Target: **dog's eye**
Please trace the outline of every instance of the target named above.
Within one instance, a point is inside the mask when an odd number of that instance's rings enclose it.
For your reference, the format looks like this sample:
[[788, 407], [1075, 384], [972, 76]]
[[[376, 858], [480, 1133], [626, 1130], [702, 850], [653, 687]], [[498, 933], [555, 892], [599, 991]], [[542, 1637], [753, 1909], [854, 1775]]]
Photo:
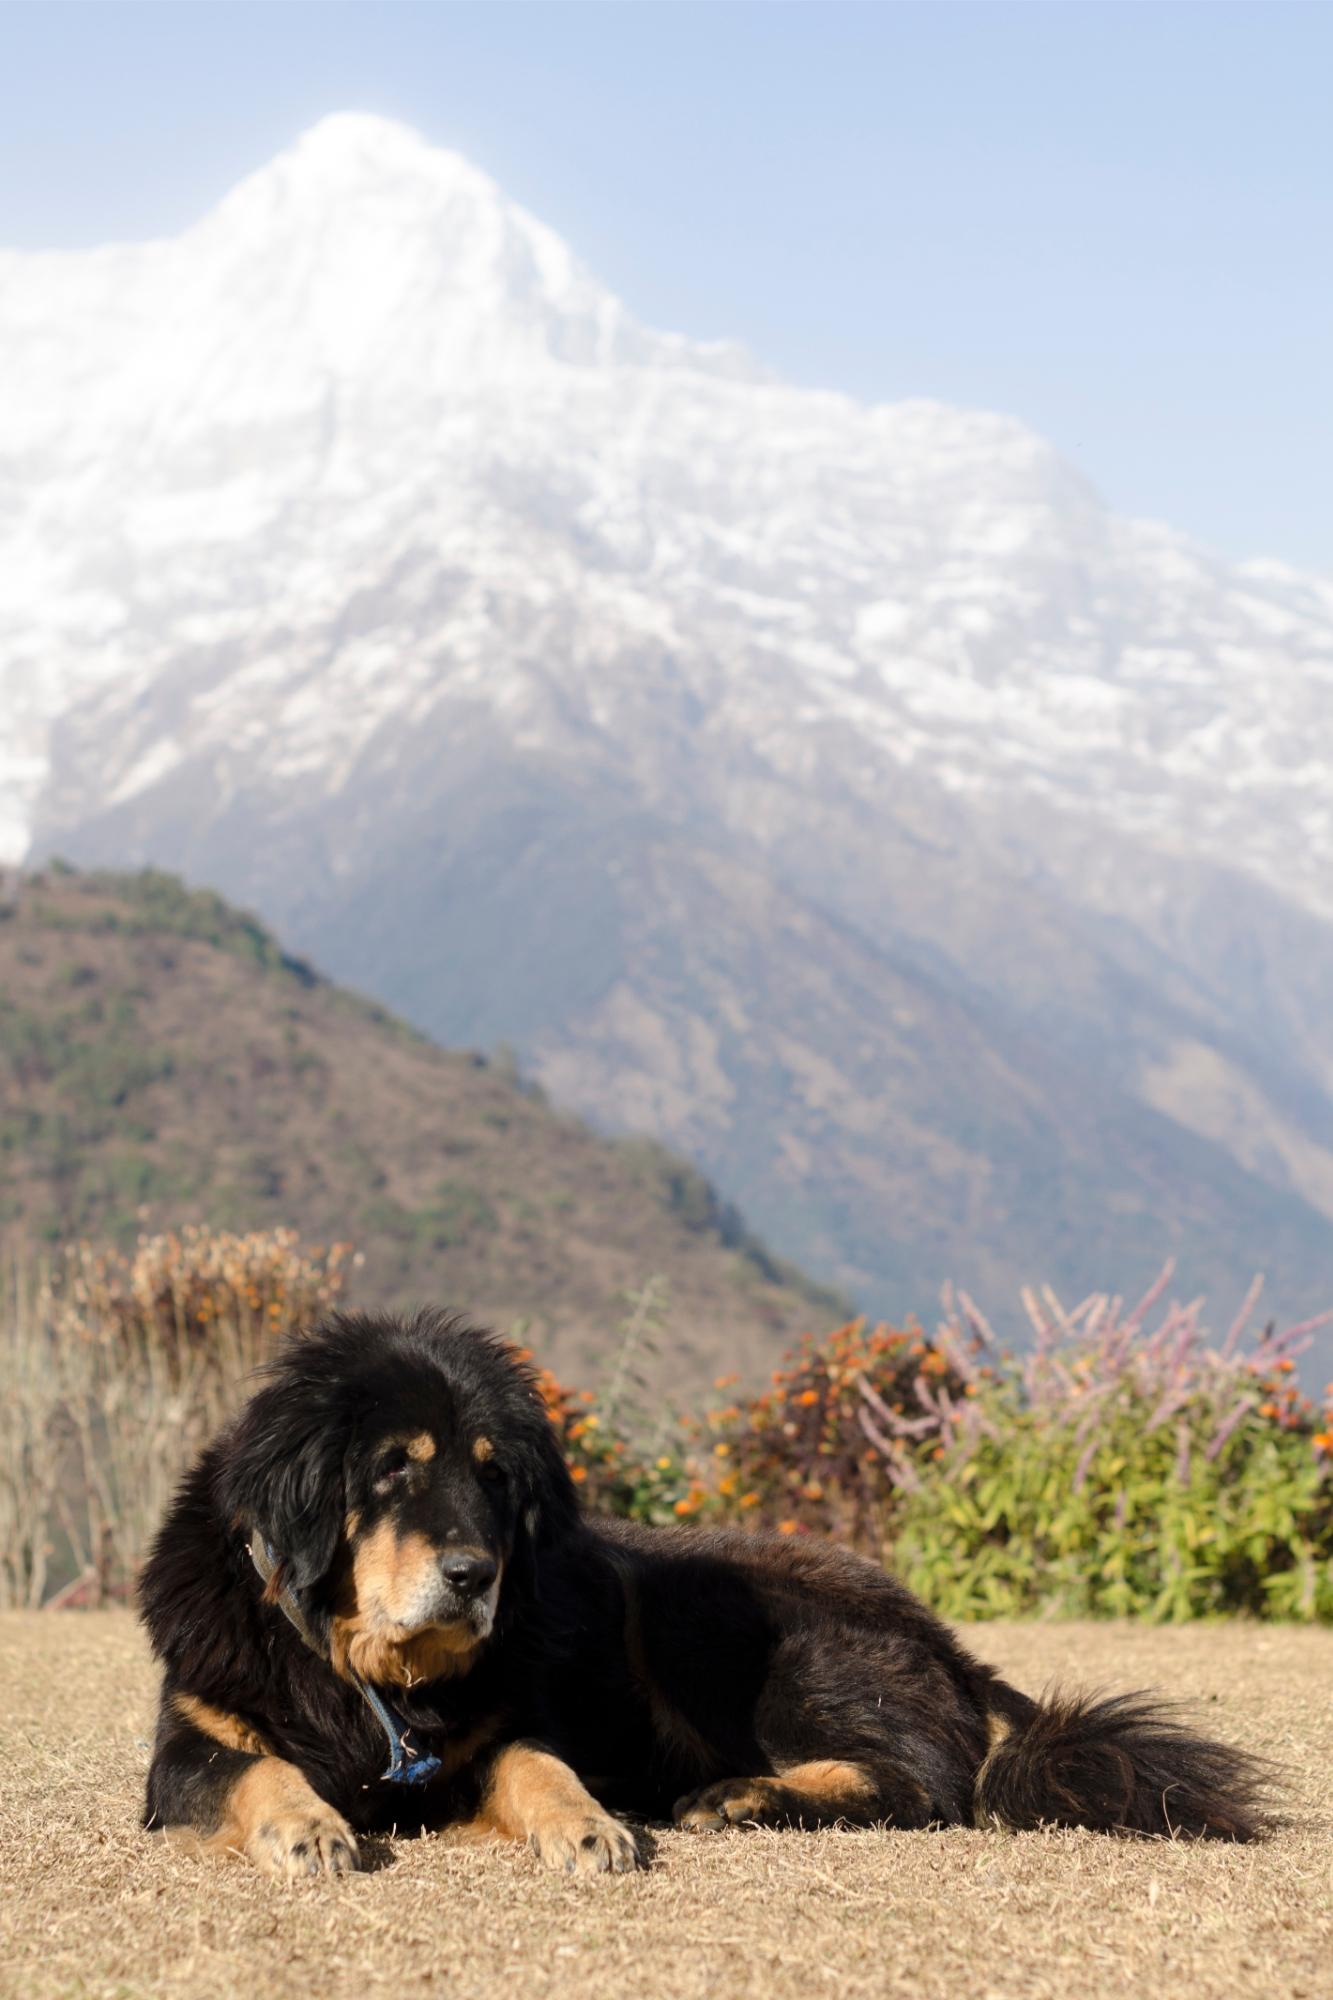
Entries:
[[375, 1475], [376, 1484], [380, 1486], [388, 1486], [397, 1482], [406, 1474], [410, 1462], [408, 1452], [403, 1447], [394, 1447], [383, 1456], [377, 1465]]

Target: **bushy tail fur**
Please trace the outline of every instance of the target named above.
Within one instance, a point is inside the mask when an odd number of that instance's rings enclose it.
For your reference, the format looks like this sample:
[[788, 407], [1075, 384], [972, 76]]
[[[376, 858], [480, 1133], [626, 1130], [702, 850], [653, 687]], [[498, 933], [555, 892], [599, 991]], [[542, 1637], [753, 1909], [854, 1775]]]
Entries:
[[1171, 1706], [1139, 1693], [1110, 1697], [1050, 1697], [1019, 1719], [990, 1714], [991, 1748], [977, 1774], [974, 1789], [976, 1824], [998, 1822], [1016, 1831], [1051, 1824], [1113, 1832], [1251, 1840], [1273, 1822], [1264, 1804], [1272, 1783], [1266, 1766], [1245, 1752], [1199, 1734], [1178, 1721]]

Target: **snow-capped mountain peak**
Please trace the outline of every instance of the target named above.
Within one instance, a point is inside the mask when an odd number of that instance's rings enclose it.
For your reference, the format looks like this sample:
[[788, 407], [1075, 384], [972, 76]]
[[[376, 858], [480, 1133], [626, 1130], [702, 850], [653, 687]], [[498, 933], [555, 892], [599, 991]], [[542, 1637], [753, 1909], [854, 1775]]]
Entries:
[[[604, 653], [654, 637], [719, 727], [727, 714], [799, 768], [809, 756], [804, 726], [786, 743], [789, 717], [816, 713], [892, 766], [928, 764], [954, 790], [1069, 802], [1177, 851], [1225, 854], [1324, 909], [1333, 905], [1333, 817], [1326, 803], [1333, 752], [1333, 590], [1272, 565], [1229, 569], [1168, 531], [1117, 521], [1046, 443], [1013, 421], [919, 402], [875, 409], [768, 381], [724, 349], [643, 330], [558, 238], [467, 161], [390, 120], [349, 111], [325, 118], [174, 241], [0, 261], [0, 476], [9, 545], [0, 583], [0, 753], [8, 762], [5, 848], [23, 849], [51, 771], [52, 729], [81, 690], [177, 674], [202, 645], [231, 659], [244, 686], [260, 605], [288, 631], [318, 630], [347, 593], [377, 592], [391, 624], [385, 576], [448, 574], [450, 597], [430, 622], [432, 587], [417, 581], [401, 671], [439, 702], [480, 674], [492, 700], [531, 702], [557, 665], [564, 692], [604, 719], [617, 698]], [[381, 702], [346, 707], [346, 641], [337, 638], [316, 681], [300, 670], [300, 767], [334, 770], [381, 726]], [[99, 782], [122, 797], [131, 775], [169, 757], [141, 703], [123, 754], [105, 740]], [[208, 697], [172, 711], [178, 752], [228, 710], [226, 670]], [[550, 622], [571, 625], [552, 661]], [[1301, 828], [1294, 869], [1285, 827]]]
[[[615, 358], [636, 331], [618, 300], [587, 273], [555, 234], [504, 196], [492, 180], [456, 153], [430, 146], [409, 128], [380, 118], [347, 113], [326, 118], [267, 166], [248, 178], [183, 239], [183, 248], [208, 266], [224, 310], [242, 295], [248, 307], [284, 311], [287, 332], [302, 337], [303, 357], [341, 378], [374, 368], [411, 371], [424, 392], [452, 390], [461, 368], [501, 369], [547, 357], [591, 363]], [[251, 272], [265, 295], [257, 297], [245, 280]], [[271, 329], [255, 326], [257, 348]]]
[[428, 142], [416, 129], [399, 120], [353, 109], [325, 115], [299, 135], [295, 142], [224, 197], [224, 206], [236, 202], [245, 190], [260, 182], [283, 182], [291, 188], [304, 183], [321, 193], [331, 188], [348, 190], [382, 181], [434, 191], [434, 199], [461, 187], [471, 199], [504, 205], [504, 196], [491, 178], [456, 151]]
[[[252, 902], [343, 971], [455, 1037], [523, 1040], [560, 1094], [612, 1122], [652, 1127], [725, 1171], [740, 1146], [770, 1179], [750, 1209], [796, 1216], [867, 1187], [906, 1129], [874, 1097], [884, 1078], [935, 1075], [885, 1024], [920, 1018], [890, 964], [901, 947], [1062, 1022], [1074, 1003], [1057, 987], [1073, 911], [1175, 968], [1172, 1005], [1228, 1020], [1242, 986], [1273, 1011], [1258, 975], [1210, 967], [1216, 909], [1181, 886], [1225, 879], [1227, 920], [1254, 895], [1275, 928], [1333, 918], [1333, 586], [1271, 563], [1226, 564], [1164, 527], [1118, 519], [1048, 443], [1013, 419], [920, 401], [872, 408], [768, 379], [736, 350], [644, 329], [561, 241], [466, 161], [390, 121], [347, 113], [323, 121], [175, 240], [0, 262], [0, 860], [61, 848], [83, 857], [165, 860]], [[1259, 1085], [1173, 1027], [1144, 1071], [1144, 1101], [1189, 1123], [1196, 1078], [1225, 1076], [1207, 1118], [1270, 1135], [1245, 1163], [1333, 1190], [1333, 1149], [1299, 1104], [1333, 1077], [1332, 998], [1302, 1004], [1282, 1046], [1303, 1050], [1274, 1124]], [[717, 951], [668, 1001], [654, 984], [704, 939]], [[796, 1106], [774, 1150], [769, 1069]], [[531, 938], [535, 956], [488, 984], [487, 961]], [[1291, 989], [1314, 994], [1319, 954], [1302, 947]], [[844, 1162], [820, 1179], [826, 1134]], [[761, 987], [769, 1030], [751, 1041]], [[836, 959], [840, 982], [807, 983]]]

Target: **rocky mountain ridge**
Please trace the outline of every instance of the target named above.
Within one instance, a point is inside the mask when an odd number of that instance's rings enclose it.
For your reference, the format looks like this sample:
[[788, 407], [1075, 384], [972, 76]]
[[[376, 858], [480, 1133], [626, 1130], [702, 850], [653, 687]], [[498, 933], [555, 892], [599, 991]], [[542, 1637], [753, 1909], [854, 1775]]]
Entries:
[[1270, 562], [1227, 565], [1162, 526], [1116, 519], [1048, 444], [1011, 419], [916, 402], [876, 408], [776, 383], [739, 350], [645, 330], [552, 235], [467, 164], [382, 119], [328, 119], [174, 242], [0, 260], [0, 841], [8, 855], [175, 865], [262, 910], [295, 945], [450, 1043], [513, 1042], [555, 1096], [612, 1129], [653, 1131], [696, 1158], [782, 1249], [885, 1309], [928, 1305], [947, 1274], [993, 1293], [1025, 1278], [1132, 1287], [1171, 1248], [1200, 1282], [1231, 1289], [1262, 1264], [1297, 1303], [1325, 1280], [1333, 1184], [1333, 585]]

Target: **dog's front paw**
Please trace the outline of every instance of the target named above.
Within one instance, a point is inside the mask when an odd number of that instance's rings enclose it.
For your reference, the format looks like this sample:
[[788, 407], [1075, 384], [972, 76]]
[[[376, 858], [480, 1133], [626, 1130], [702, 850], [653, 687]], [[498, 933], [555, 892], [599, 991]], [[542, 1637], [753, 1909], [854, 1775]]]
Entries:
[[555, 1814], [531, 1831], [527, 1845], [546, 1865], [567, 1873], [629, 1873], [640, 1865], [639, 1849], [632, 1833], [620, 1821], [601, 1811]]
[[323, 1876], [341, 1877], [360, 1868], [356, 1836], [339, 1814], [322, 1802], [315, 1806], [279, 1809], [255, 1825], [244, 1845], [247, 1857], [264, 1872], [281, 1879], [296, 1881]]

